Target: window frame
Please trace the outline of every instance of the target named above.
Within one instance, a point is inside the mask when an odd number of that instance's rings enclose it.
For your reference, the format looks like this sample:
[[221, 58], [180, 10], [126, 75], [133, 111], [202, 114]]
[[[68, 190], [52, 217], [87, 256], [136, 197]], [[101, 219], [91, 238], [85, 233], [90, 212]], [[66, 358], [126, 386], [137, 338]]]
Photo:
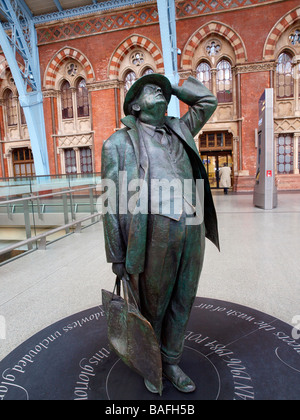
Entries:
[[[92, 148], [89, 146], [80, 146], [78, 147], [68, 147], [64, 148], [64, 170], [66, 175], [81, 175], [79, 174], [86, 175], [94, 173], [94, 156]], [[88, 151], [86, 158], [90, 159], [90, 162], [83, 162], [84, 158], [83, 153], [84, 150]], [[90, 166], [90, 170], [84, 170], [84, 165]], [[67, 167], [73, 168], [71, 171], [67, 171]], [[67, 156], [68, 151], [72, 156]], [[74, 160], [68, 163], [68, 162], [69, 159]]]
[[[93, 156], [92, 151], [90, 147], [81, 147], [79, 148], [80, 164], [80, 173], [85, 175], [93, 173]], [[85, 165], [89, 166], [90, 164], [91, 169], [89, 170], [84, 170], [84, 167]], [[91, 161], [89, 162], [84, 162], [84, 159], [89, 159], [89, 157]], [[83, 153], [85, 150], [87, 153], [88, 151], [87, 156], [83, 156]]]
[[[294, 174], [294, 155], [295, 151], [294, 138], [294, 134], [292, 133], [280, 133], [278, 136], [276, 143], [276, 160], [277, 174], [280, 175], [290, 175]], [[280, 172], [279, 167], [280, 165], [284, 165], [284, 170]], [[290, 170], [286, 172], [285, 167], [286, 165], [290, 165]], [[286, 144], [286, 139], [290, 137], [290, 144]], [[280, 144], [280, 139], [284, 138], [284, 144]], [[283, 162], [280, 162], [279, 159], [280, 156], [282, 156], [284, 160]], [[286, 162], [286, 158], [288, 155], [290, 158], [290, 162]], [[280, 154], [280, 148], [281, 146], [284, 150]], [[290, 153], [287, 152], [287, 147], [290, 147]]]
[[[218, 101], [219, 104], [230, 103], [234, 102], [233, 101], [233, 79], [232, 64], [230, 60], [226, 57], [222, 56], [224, 57], [221, 57], [217, 64], [216, 69], [216, 94]], [[224, 63], [225, 63], [229, 66], [226, 68], [220, 68], [220, 65]], [[223, 78], [219, 78], [219, 74], [224, 71], [224, 76]], [[224, 84], [224, 88], [223, 90], [219, 89], [222, 82]], [[230, 88], [231, 89], [226, 89], [226, 84], [228, 84], [229, 82]], [[226, 71], [229, 71], [229, 78], [227, 77], [226, 76]]]
[[[36, 175], [35, 171], [34, 160], [33, 156], [32, 151], [29, 147], [21, 147], [17, 148], [12, 149], [12, 161], [14, 177], [31, 177]], [[22, 167], [24, 164], [25, 173], [22, 173]], [[17, 173], [16, 168], [18, 167], [20, 168], [19, 173]], [[28, 157], [27, 159], [26, 152], [28, 152]], [[29, 166], [30, 170], [28, 172], [28, 168]]]
[[[61, 102], [61, 115], [62, 121], [75, 119], [74, 118], [74, 107], [72, 89], [71, 84], [67, 79], [63, 79], [60, 86]], [[69, 115], [69, 110], [71, 110], [71, 115]], [[65, 88], [64, 87], [64, 86], [68, 86], [69, 87]]]
[[[212, 68], [210, 64], [207, 60], [201, 60], [197, 66], [196, 69], [196, 78], [205, 86], [206, 86], [211, 92], [213, 87], [212, 72]], [[209, 79], [208, 80], [204, 80], [204, 77], [202, 78], [198, 76], [202, 73], [204, 75], [205, 73], [209, 75]], [[207, 66], [206, 70], [205, 71], [199, 70], [200, 66]]]
[[[65, 148], [64, 151], [65, 169], [65, 174], [68, 175], [77, 175], [78, 173], [77, 163], [76, 150], [73, 148]], [[68, 171], [67, 168], [75, 168], [75, 170], [72, 170]], [[67, 156], [67, 154], [68, 152], [72, 154], [74, 156]], [[70, 163], [67, 162], [71, 159]], [[75, 160], [72, 162], [73, 158]]]
[[[295, 99], [295, 93], [294, 72], [293, 57], [294, 57], [292, 52], [288, 50], [283, 50], [285, 51], [281, 51], [277, 58], [276, 63], [276, 96], [277, 100], [290, 99]], [[283, 72], [279, 72], [279, 66], [285, 66], [285, 68], [289, 62], [290, 64], [290, 72], [285, 71]], [[279, 62], [282, 56], [289, 57], [290, 60], [283, 63]], [[280, 76], [282, 76], [284, 80], [284, 84], [280, 84]], [[289, 88], [291, 92], [290, 95], [286, 94], [287, 88]], [[289, 74], [290, 79], [290, 83], [285, 82]], [[284, 95], [279, 94], [282, 87], [284, 91]]]
[[[76, 80], [75, 85], [76, 89], [75, 96], [76, 104], [77, 118], [86, 118], [90, 117], [90, 109], [89, 96], [89, 92], [87, 87], [85, 78], [84, 77], [80, 77]], [[80, 113], [82, 113], [78, 110], [83, 107], [83, 112], [81, 116]], [[82, 82], [84, 82], [84, 86], [79, 87]], [[83, 102], [84, 103], [80, 106], [81, 102]], [[84, 110], [86, 107], [86, 111]]]
[[[3, 99], [4, 97], [6, 111], [7, 125], [9, 127], [17, 127], [18, 125], [18, 114], [17, 105], [18, 107], [17, 99], [13, 92], [10, 88], [6, 88], [3, 94]], [[11, 111], [14, 110], [14, 112]]]
[[222, 131], [210, 131], [204, 132], [199, 135], [199, 148], [200, 152], [205, 151], [229, 151], [233, 150], [233, 134], [228, 131], [224, 130]]
[[[124, 76], [124, 97], [125, 97], [130, 88], [135, 82], [138, 78], [136, 72], [133, 70], [131, 69], [127, 71]], [[132, 78], [128, 78], [131, 74]]]

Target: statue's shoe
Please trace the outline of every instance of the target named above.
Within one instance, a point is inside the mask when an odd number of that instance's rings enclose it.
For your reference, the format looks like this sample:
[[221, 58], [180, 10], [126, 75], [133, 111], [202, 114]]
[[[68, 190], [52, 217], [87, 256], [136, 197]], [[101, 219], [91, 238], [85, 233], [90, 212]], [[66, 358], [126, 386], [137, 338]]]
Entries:
[[186, 393], [190, 393], [195, 391], [196, 387], [195, 383], [186, 375], [178, 365], [172, 365], [164, 364], [163, 369], [163, 374], [173, 385], [173, 386], [181, 392]]
[[144, 379], [144, 382], [146, 387], [148, 391], [155, 394], [159, 394], [159, 390], [150, 382], [146, 379]]

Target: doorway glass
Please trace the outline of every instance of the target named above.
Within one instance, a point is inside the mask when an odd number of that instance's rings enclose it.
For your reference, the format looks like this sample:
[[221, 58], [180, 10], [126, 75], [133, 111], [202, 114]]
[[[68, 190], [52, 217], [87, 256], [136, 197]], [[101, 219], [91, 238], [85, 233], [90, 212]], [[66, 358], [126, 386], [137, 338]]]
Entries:
[[209, 180], [211, 187], [212, 188], [216, 188], [218, 187], [217, 182], [217, 157], [215, 156], [209, 156], [208, 154], [208, 172]]
[[[227, 152], [214, 152], [205, 154], [204, 152], [201, 156], [203, 163], [207, 171], [208, 176], [211, 188], [216, 189], [220, 189], [220, 184], [219, 169], [226, 164], [232, 169], [232, 179], [233, 177], [233, 163], [232, 154]], [[232, 184], [233, 186], [233, 181]]]

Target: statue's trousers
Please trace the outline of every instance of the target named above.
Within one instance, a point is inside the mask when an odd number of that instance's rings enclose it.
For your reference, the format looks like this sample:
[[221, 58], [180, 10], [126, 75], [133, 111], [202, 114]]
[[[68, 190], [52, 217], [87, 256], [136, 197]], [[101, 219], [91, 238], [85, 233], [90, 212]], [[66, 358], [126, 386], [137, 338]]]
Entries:
[[162, 361], [171, 364], [176, 364], [180, 361], [184, 344], [184, 337], [191, 310], [197, 293], [198, 285], [203, 263], [205, 247], [205, 227], [204, 223], [197, 225], [189, 225], [187, 217], [184, 213], [179, 221], [161, 215], [149, 215], [148, 224], [147, 240], [146, 263], [144, 272], [139, 275], [139, 283], [141, 307], [142, 312], [152, 325], [158, 339], [161, 344]]

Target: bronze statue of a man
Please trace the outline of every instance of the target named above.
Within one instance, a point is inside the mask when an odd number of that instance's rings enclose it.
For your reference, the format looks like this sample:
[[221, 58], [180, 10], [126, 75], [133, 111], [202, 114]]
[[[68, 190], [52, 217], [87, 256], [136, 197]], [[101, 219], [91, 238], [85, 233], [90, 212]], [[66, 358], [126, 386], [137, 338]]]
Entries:
[[[207, 175], [195, 144], [194, 138], [215, 111], [218, 101], [207, 88], [193, 77], [189, 77], [182, 86], [172, 86], [165, 76], [157, 74], [149, 74], [137, 80], [127, 93], [124, 104], [125, 117], [122, 121], [125, 127], [116, 132], [104, 143], [102, 153], [102, 178], [112, 180], [116, 186], [118, 196], [130, 199], [130, 182], [135, 179], [139, 181], [140, 191], [147, 185], [147, 211], [139, 211], [142, 203], [136, 202], [136, 209], [126, 212], [120, 210], [120, 200], [117, 200], [115, 211], [104, 214], [104, 226], [107, 261], [112, 263], [112, 270], [118, 277], [128, 279], [140, 305], [141, 312], [152, 325], [161, 349], [163, 373], [179, 391], [188, 393], [195, 391], [195, 384], [182, 370], [179, 366], [184, 344], [184, 335], [197, 290], [203, 263], [205, 247], [205, 235], [219, 248], [217, 218]], [[152, 186], [157, 180], [180, 181], [183, 185], [186, 180], [191, 180], [193, 191], [187, 195], [179, 189], [165, 198], [162, 194], [154, 196]], [[167, 117], [166, 112], [172, 94], [189, 106], [188, 112], [181, 118]], [[202, 180], [204, 191], [204, 216], [201, 223], [193, 223], [193, 218], [197, 216], [195, 209], [195, 190], [198, 180]], [[145, 379], [145, 384], [148, 390], [155, 393], [157, 389]], [[175, 209], [174, 203], [178, 201], [178, 193], [182, 204], [180, 209]], [[165, 200], [169, 200], [170, 206], [165, 206]]]

